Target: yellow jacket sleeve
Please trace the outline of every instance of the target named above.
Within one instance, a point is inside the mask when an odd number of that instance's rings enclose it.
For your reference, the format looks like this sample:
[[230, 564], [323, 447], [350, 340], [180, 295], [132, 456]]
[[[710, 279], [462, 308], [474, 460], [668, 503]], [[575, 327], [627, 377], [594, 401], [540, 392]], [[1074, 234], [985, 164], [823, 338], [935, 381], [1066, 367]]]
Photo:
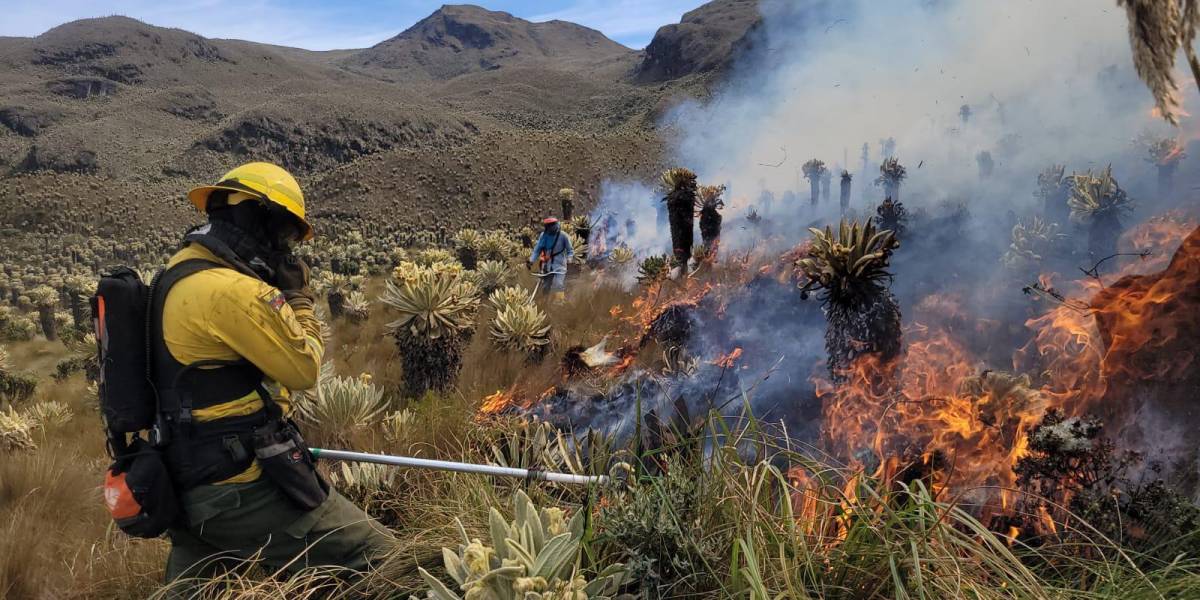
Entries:
[[239, 278], [223, 289], [221, 301], [212, 303], [209, 324], [213, 333], [236, 353], [257, 366], [264, 374], [289, 390], [305, 390], [316, 386], [323, 353], [319, 323], [310, 307], [293, 308], [280, 291], [260, 281], [248, 278]]

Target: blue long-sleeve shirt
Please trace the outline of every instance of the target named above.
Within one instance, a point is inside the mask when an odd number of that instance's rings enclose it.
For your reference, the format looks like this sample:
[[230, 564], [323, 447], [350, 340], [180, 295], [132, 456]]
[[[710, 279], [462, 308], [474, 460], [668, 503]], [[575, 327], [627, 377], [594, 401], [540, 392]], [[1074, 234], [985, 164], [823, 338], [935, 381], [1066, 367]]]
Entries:
[[530, 262], [536, 262], [544, 250], [550, 257], [550, 264], [551, 270], [557, 270], [564, 269], [568, 260], [575, 256], [570, 238], [556, 228], [552, 231], [544, 231], [539, 237], [532, 250]]

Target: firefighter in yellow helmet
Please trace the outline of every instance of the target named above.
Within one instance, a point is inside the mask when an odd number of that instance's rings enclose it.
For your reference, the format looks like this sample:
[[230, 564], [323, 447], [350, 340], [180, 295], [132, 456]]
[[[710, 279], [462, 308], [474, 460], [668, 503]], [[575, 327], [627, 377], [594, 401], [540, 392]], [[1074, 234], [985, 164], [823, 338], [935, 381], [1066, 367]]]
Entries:
[[172, 544], [165, 575], [178, 589], [235, 566], [242, 560], [255, 556], [269, 567], [293, 570], [309, 566], [341, 566], [361, 572], [391, 549], [391, 537], [384, 528], [332, 488], [314, 469], [313, 458], [289, 415], [289, 391], [315, 387], [323, 353], [320, 325], [314, 315], [306, 265], [291, 252], [294, 244], [313, 238], [300, 186], [287, 171], [270, 163], [254, 162], [235, 168], [213, 185], [192, 189], [187, 198], [208, 217], [208, 223], [187, 233], [181, 247], [158, 278], [150, 312], [154, 376], [162, 415], [176, 415], [157, 426], [155, 433], [164, 443], [164, 457], [183, 506], [184, 518], [167, 532]]

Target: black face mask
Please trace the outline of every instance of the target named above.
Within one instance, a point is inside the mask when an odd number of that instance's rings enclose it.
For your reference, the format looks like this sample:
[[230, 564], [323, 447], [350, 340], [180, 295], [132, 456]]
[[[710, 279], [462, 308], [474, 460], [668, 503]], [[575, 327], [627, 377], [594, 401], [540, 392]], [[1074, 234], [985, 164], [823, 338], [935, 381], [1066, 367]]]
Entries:
[[271, 266], [278, 255], [291, 253], [291, 246], [302, 236], [301, 226], [294, 217], [281, 208], [276, 209], [264, 202], [247, 200], [231, 206], [226, 203], [228, 194], [219, 192], [210, 197], [208, 207], [209, 225], [190, 233], [184, 240], [200, 243], [228, 261], [238, 263], [235, 267], [248, 275], [252, 274], [266, 281], [272, 281], [274, 274]]
[[[294, 243], [299, 240], [302, 232], [299, 224], [295, 218], [284, 209], [259, 201], [246, 200], [232, 206], [225, 205], [227, 195], [219, 197], [215, 194], [210, 200], [208, 213], [210, 221], [231, 225], [249, 239], [239, 242], [239, 247], [257, 247], [256, 255], [264, 257], [281, 252], [290, 252]], [[254, 257], [244, 257], [247, 261]]]

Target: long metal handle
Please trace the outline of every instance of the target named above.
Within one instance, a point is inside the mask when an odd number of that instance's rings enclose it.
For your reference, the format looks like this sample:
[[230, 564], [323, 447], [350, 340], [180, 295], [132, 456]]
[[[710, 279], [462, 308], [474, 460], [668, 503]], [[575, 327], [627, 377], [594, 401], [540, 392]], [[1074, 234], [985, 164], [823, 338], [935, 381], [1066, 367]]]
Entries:
[[578, 485], [606, 485], [610, 477], [604, 476], [590, 476], [467, 463], [346, 451], [311, 448], [312, 453], [318, 458], [356, 462], [363, 462], [405, 467], [481, 474]]

